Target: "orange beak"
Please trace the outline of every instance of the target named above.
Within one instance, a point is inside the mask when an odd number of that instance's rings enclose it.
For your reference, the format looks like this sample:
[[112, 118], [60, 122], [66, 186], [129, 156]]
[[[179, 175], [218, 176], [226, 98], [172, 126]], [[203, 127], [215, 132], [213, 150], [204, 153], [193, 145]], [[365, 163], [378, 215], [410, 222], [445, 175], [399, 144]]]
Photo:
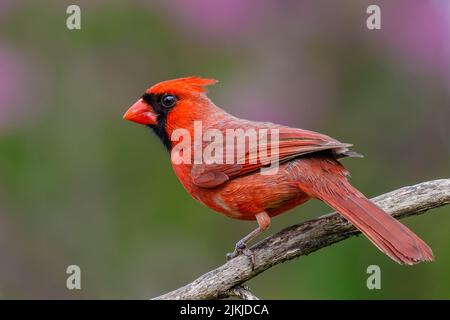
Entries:
[[157, 116], [149, 105], [140, 98], [136, 103], [131, 106], [124, 115], [123, 118], [127, 120], [146, 125], [155, 125], [157, 122]]

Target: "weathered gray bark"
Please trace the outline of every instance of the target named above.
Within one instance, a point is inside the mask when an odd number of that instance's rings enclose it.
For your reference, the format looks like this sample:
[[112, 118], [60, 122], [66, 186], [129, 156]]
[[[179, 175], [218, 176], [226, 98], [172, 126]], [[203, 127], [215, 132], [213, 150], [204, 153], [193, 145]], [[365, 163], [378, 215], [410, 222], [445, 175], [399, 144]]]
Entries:
[[[291, 226], [261, 241], [250, 248], [254, 258], [254, 269], [248, 256], [241, 255], [227, 262], [223, 265], [201, 276], [192, 282], [176, 290], [155, 298], [156, 299], [207, 299], [222, 298], [232, 296], [238, 296], [242, 298], [257, 298], [240, 285], [276, 264], [310, 253], [360, 233], [355, 228], [337, 213], [332, 213], [322, 217]], [[450, 179], [442, 179], [421, 183], [416, 185], [404, 187], [371, 199], [380, 207], [398, 219], [423, 213], [430, 209], [442, 206], [450, 203]]]

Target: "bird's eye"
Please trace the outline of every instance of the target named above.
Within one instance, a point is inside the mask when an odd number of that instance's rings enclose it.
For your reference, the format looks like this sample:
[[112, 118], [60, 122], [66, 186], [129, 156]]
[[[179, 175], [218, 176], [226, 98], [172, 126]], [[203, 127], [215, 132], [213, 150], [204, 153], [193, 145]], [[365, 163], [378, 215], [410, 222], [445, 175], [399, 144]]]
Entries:
[[175, 96], [170, 94], [164, 94], [161, 99], [161, 103], [164, 107], [169, 108], [173, 107], [176, 103], [177, 100]]

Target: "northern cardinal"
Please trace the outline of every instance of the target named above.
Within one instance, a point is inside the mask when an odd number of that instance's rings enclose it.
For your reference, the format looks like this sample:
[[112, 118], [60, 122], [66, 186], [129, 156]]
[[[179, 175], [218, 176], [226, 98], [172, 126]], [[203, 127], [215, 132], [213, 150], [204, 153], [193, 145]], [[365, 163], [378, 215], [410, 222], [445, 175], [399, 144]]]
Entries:
[[190, 163], [176, 163], [171, 155], [173, 168], [180, 181], [191, 196], [210, 208], [231, 218], [245, 220], [257, 220], [258, 227], [237, 243], [231, 258], [245, 251], [247, 243], [269, 227], [271, 218], [305, 202], [312, 198], [322, 200], [343, 216], [365, 235], [375, 246], [396, 262], [409, 265], [424, 261], [433, 261], [433, 254], [430, 248], [415, 234], [368, 199], [360, 192], [349, 184], [346, 177], [348, 172], [337, 159], [344, 157], [358, 155], [348, 149], [351, 145], [343, 143], [320, 133], [269, 123], [244, 120], [234, 117], [215, 105], [206, 95], [205, 87], [216, 83], [216, 80], [197, 77], [187, 77], [162, 82], [150, 87], [143, 95], [124, 115], [124, 119], [149, 126], [161, 140], [166, 148], [170, 151], [180, 142], [170, 138], [176, 129], [184, 129], [194, 135], [194, 121], [201, 121], [204, 129], [217, 129], [224, 134], [227, 129], [239, 128], [260, 130], [265, 129], [277, 129], [279, 133], [278, 148], [274, 151], [279, 159], [279, 169], [272, 175], [263, 175], [260, 169], [265, 166], [261, 161], [257, 163], [226, 163], [222, 164]]

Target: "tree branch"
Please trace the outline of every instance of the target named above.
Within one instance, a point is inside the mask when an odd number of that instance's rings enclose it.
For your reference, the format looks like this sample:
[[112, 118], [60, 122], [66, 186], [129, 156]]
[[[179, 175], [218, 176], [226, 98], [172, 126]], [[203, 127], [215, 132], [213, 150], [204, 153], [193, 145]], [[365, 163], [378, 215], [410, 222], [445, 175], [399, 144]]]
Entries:
[[259, 300], [259, 298], [254, 295], [247, 286], [240, 286], [240, 285], [232, 288], [225, 293], [224, 297], [235, 297], [244, 300]]
[[[261, 241], [250, 248], [254, 258], [254, 264], [253, 269], [249, 256], [241, 255], [227, 262], [223, 265], [201, 276], [192, 282], [178, 289], [155, 298], [156, 299], [207, 299], [224, 298], [232, 296], [245, 297], [245, 293], [250, 292], [241, 286], [246, 281], [275, 265], [294, 258], [305, 255], [360, 233], [349, 223], [337, 213], [332, 213], [327, 215], [295, 225], [289, 227]], [[397, 219], [401, 219], [409, 216], [421, 214], [430, 209], [450, 204], [450, 179], [442, 179], [422, 183], [412, 186], [404, 187], [371, 199], [378, 205]], [[250, 293], [249, 297], [256, 297]]]

